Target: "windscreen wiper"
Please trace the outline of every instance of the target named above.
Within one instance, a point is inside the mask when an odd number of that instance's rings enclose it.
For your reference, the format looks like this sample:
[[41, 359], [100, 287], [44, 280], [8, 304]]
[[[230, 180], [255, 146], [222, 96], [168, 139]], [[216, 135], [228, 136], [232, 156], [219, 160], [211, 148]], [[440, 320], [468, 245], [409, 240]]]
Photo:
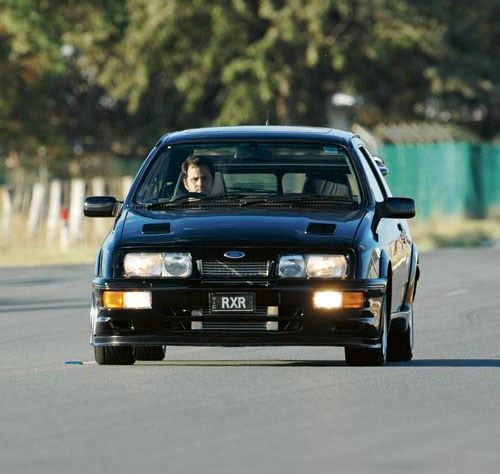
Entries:
[[297, 205], [309, 203], [328, 204], [336, 203], [343, 204], [354, 204], [353, 200], [351, 199], [338, 196], [310, 195], [298, 195], [290, 196], [285, 195], [283, 196], [268, 196], [268, 197], [256, 200], [249, 200], [246, 202], [242, 201], [242, 203], [245, 207], [254, 205], [269, 204], [286, 204]]
[[147, 209], [159, 209], [167, 207], [174, 207], [179, 204], [183, 204], [187, 202], [195, 204], [210, 201], [225, 199], [226, 198], [222, 195], [207, 196], [205, 193], [190, 192], [174, 198], [164, 198], [156, 200], [157, 201], [141, 204], [137, 204], [136, 207]]
[[239, 207], [248, 207], [269, 204], [285, 204], [296, 205], [313, 203], [318, 204], [356, 204], [350, 199], [337, 196], [309, 195], [292, 195], [270, 196], [262, 197], [245, 194], [235, 194], [208, 196], [204, 193], [191, 192], [175, 198], [163, 198], [152, 202], [141, 204], [137, 204], [133, 207], [151, 210], [174, 207], [181, 204], [188, 204], [197, 205], [209, 202], [220, 201], [227, 203], [233, 202]]

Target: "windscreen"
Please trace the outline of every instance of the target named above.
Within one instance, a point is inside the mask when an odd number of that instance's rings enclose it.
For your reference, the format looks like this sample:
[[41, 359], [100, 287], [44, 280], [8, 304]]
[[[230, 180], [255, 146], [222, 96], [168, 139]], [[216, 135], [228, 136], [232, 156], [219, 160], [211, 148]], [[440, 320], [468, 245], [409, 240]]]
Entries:
[[350, 158], [343, 146], [310, 144], [279, 143], [207, 143], [169, 146], [160, 151], [149, 167], [134, 195], [133, 203], [140, 205], [180, 201], [184, 198], [191, 199], [218, 199], [265, 198], [269, 200], [283, 198], [318, 198], [336, 200], [349, 203], [360, 203], [360, 195], [358, 181]]

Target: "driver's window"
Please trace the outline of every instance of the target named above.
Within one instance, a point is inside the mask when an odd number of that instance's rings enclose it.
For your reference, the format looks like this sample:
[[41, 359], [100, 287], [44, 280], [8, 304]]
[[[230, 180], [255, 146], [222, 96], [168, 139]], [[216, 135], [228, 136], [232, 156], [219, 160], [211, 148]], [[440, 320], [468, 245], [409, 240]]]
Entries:
[[138, 202], [148, 202], [159, 199], [169, 193], [169, 192], [175, 185], [174, 181], [169, 182], [169, 177], [167, 172], [170, 161], [166, 155], [163, 158], [157, 159], [147, 177], [138, 190], [135, 200]]

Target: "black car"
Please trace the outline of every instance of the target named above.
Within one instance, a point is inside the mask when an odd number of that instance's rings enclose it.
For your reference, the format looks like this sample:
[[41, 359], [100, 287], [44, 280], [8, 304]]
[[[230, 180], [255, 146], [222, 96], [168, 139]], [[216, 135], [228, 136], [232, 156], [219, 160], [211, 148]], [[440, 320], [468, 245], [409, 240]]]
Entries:
[[123, 203], [110, 196], [87, 197], [83, 212], [90, 217], [117, 217], [96, 259], [91, 316], [91, 338], [97, 364], [132, 364], [137, 360], [163, 360], [167, 345], [256, 346], [265, 345], [344, 346], [347, 365], [383, 365], [387, 360], [410, 361], [413, 347], [413, 305], [418, 277], [418, 253], [405, 219], [415, 216], [415, 203], [409, 198], [393, 197], [383, 176], [387, 170], [381, 161], [374, 159], [361, 139], [353, 134], [332, 129], [299, 127], [251, 126], [193, 129], [164, 135], [147, 157]]

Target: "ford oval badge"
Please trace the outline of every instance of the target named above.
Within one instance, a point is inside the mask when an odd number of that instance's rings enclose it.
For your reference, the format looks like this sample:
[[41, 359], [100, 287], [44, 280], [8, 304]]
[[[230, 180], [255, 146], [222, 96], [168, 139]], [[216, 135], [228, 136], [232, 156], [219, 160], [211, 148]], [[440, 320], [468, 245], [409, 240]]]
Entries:
[[228, 258], [235, 259], [239, 259], [244, 257], [245, 255], [245, 253], [240, 251], [229, 251], [224, 253], [224, 256]]

